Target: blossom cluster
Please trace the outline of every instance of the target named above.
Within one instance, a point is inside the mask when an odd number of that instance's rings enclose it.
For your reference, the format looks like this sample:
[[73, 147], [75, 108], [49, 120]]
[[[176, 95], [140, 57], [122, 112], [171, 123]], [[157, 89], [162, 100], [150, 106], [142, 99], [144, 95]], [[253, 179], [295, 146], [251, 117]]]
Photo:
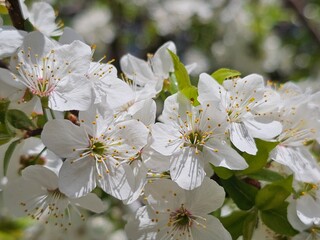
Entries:
[[[249, 223], [265, 225], [277, 234], [293, 236], [295, 240], [310, 236], [320, 237], [320, 166], [312, 151], [312, 146], [320, 140], [319, 92], [303, 91], [291, 81], [281, 86], [264, 81], [262, 76], [254, 74], [243, 77], [235, 70], [221, 69], [211, 74], [203, 73], [199, 74], [197, 85], [192, 85], [189, 76], [197, 64], [185, 66], [179, 61], [175, 44], [170, 42], [165, 43], [145, 61], [129, 54], [120, 59], [121, 73], [112, 65], [112, 61], [94, 60], [95, 47], [88, 45], [71, 29], [55, 23], [54, 11], [48, 3], [40, 2], [25, 10], [25, 16], [36, 30], [29, 33], [7, 26], [0, 26], [0, 58], [8, 62], [8, 68], [0, 68], [0, 118], [2, 169], [4, 179], [2, 186], [5, 207], [18, 216], [26, 215], [43, 223], [67, 231], [73, 224], [73, 214], [84, 220], [83, 208], [95, 213], [102, 213], [106, 210], [102, 197], [95, 194], [96, 189], [100, 189], [107, 194], [128, 204], [139, 202], [140, 206], [125, 227], [129, 239], [230, 239], [242, 236], [249, 240], [255, 233], [255, 227], [251, 227], [251, 234], [246, 231], [234, 232], [228, 220], [241, 215], [242, 225], [240, 229], [248, 229]], [[278, 213], [287, 220], [280, 230], [270, 220], [270, 213]], [[238, 210], [224, 214], [229, 205], [227, 199], [232, 199]], [[243, 201], [241, 193], [247, 198]]]

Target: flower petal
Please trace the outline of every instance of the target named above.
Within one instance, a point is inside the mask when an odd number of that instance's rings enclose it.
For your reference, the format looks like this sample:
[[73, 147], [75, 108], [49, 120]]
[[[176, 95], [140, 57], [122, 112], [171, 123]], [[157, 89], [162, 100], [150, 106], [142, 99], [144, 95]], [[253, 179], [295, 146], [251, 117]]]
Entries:
[[275, 137], [281, 133], [282, 129], [282, 125], [280, 122], [276, 121], [274, 121], [266, 123], [259, 122], [254, 119], [247, 119], [244, 121], [243, 122], [250, 134], [253, 138], [258, 138], [262, 139], [269, 140]]
[[178, 152], [171, 156], [171, 160], [170, 173], [172, 181], [176, 182], [180, 187], [187, 190], [191, 190], [201, 185], [205, 176], [204, 166], [204, 162], [200, 155], [202, 153], [196, 154], [194, 149], [188, 148], [184, 148], [183, 150]]
[[80, 160], [74, 161], [71, 159], [67, 159], [63, 164], [60, 171], [59, 176], [59, 187], [60, 191], [70, 197], [74, 198], [78, 198], [86, 195], [93, 190], [96, 186], [96, 180], [97, 174], [95, 168], [95, 161], [92, 157], [87, 157]]
[[232, 239], [230, 234], [224, 227], [220, 221], [216, 218], [210, 215], [206, 215], [205, 217], [206, 221], [204, 223], [206, 227], [205, 226], [204, 228], [202, 224], [194, 224], [191, 230], [193, 238], [193, 239], [210, 240], [208, 239], [221, 240], [230, 240]]
[[77, 204], [76, 205], [91, 211], [96, 213], [100, 213], [104, 211], [105, 211], [106, 208], [101, 200], [97, 195], [93, 193], [90, 193], [85, 196], [79, 198], [71, 199], [70, 200], [73, 204]]
[[204, 145], [204, 158], [206, 159], [215, 166], [219, 166], [234, 170], [240, 170], [244, 169], [248, 167], [248, 165], [242, 156], [237, 153], [233, 148], [226, 143], [218, 141], [211, 141]]
[[40, 184], [44, 187], [49, 190], [56, 190], [58, 187], [58, 176], [52, 171], [45, 167], [38, 165], [34, 165], [26, 168], [22, 171], [22, 175], [24, 179], [27, 179], [35, 182], [36, 183]]
[[64, 120], [60, 119], [61, 120], [52, 120], [46, 123], [41, 134], [41, 138], [44, 144], [52, 151], [61, 157], [75, 157], [80, 154], [73, 149], [80, 149], [88, 147], [88, 137], [84, 129], [74, 124], [68, 120]]
[[24, 37], [28, 34], [24, 31], [17, 30], [13, 27], [1, 27], [0, 30], [0, 57], [1, 59], [13, 55], [20, 46], [22, 45]]
[[231, 141], [240, 151], [245, 152], [252, 155], [256, 155], [257, 151], [256, 145], [254, 140], [250, 133], [249, 133], [247, 128], [243, 122], [238, 123], [236, 122], [232, 122], [229, 127], [230, 133], [230, 139]]
[[310, 153], [307, 148], [301, 147], [288, 147], [279, 145], [270, 153], [270, 157], [277, 162], [287, 166], [294, 172], [294, 176], [296, 180], [305, 182], [309, 182], [318, 183], [320, 180], [320, 168], [318, 164]]
[[207, 177], [205, 177], [201, 185], [191, 191], [185, 191], [187, 201], [186, 208], [190, 210], [194, 215], [205, 215], [210, 213], [221, 207], [224, 201], [225, 197], [225, 193], [224, 189], [220, 186], [213, 180]]

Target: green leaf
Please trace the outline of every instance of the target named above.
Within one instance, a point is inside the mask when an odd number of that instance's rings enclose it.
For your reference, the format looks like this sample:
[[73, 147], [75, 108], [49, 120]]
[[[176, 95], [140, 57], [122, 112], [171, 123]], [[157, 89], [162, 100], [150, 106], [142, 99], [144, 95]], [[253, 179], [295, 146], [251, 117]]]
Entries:
[[256, 205], [260, 210], [264, 210], [275, 209], [282, 205], [290, 194], [291, 194], [292, 190], [292, 183], [293, 179], [292, 175], [288, 177], [288, 178], [280, 180], [266, 186], [259, 191], [256, 196]]
[[227, 193], [228, 193], [238, 207], [242, 210], [248, 210], [252, 208], [254, 206], [255, 202], [255, 198], [258, 191], [256, 188], [242, 181], [233, 175], [232, 177], [226, 180], [222, 179], [221, 180], [222, 185]]
[[181, 90], [185, 88], [193, 86], [191, 84], [189, 75], [185, 67], [180, 61], [179, 57], [174, 53], [170, 50], [168, 49], [170, 55], [173, 61], [174, 67], [174, 72], [178, 85], [178, 89]]
[[253, 210], [249, 212], [248, 216], [244, 219], [243, 228], [243, 240], [251, 240], [258, 221], [258, 213], [257, 209], [253, 209]]
[[16, 147], [20, 142], [21, 139], [20, 139], [13, 141], [9, 146], [6, 151], [5, 153], [3, 165], [3, 170], [4, 176], [6, 176], [8, 165], [9, 167], [9, 163], [13, 153]]
[[213, 169], [215, 174], [220, 178], [225, 180], [233, 176], [233, 174], [234, 174], [232, 170], [222, 167], [218, 167], [211, 165], [212, 169]]
[[192, 102], [194, 106], [196, 106], [200, 104], [197, 99], [198, 95], [198, 91], [196, 87], [194, 86], [189, 86], [191, 87], [187, 87], [181, 90], [180, 92], [184, 94], [184, 96], [185, 96]]
[[10, 140], [14, 135], [10, 129], [8, 125], [7, 118], [7, 113], [10, 102], [11, 101], [5, 100], [0, 100], [0, 145], [2, 145], [10, 141]]
[[234, 211], [236, 212], [232, 212], [232, 214], [225, 217], [220, 218], [220, 220], [221, 222], [231, 235], [232, 237], [232, 239], [236, 239], [240, 236], [243, 235], [243, 228], [244, 222], [247, 216], [249, 216], [249, 212], [241, 211]]
[[[170, 74], [168, 82], [165, 79], [164, 84], [164, 88], [163, 86], [164, 91], [168, 91], [172, 94], [176, 93], [178, 90], [178, 84], [177, 79], [174, 73], [170, 73]], [[167, 82], [168, 84], [166, 84]]]
[[262, 211], [260, 213], [261, 218], [265, 225], [267, 226], [275, 232], [281, 234], [291, 236], [293, 236], [298, 233], [290, 224], [287, 218], [287, 210], [288, 204], [287, 202], [283, 202], [283, 204], [278, 207], [279, 208]]
[[222, 84], [225, 79], [238, 77], [242, 74], [241, 73], [235, 70], [225, 68], [221, 68], [211, 74], [211, 75], [218, 83]]
[[7, 111], [7, 119], [10, 124], [14, 127], [18, 129], [27, 130], [33, 129], [35, 127], [33, 123], [27, 115], [22, 111], [15, 109], [11, 109]]
[[284, 179], [284, 177], [278, 173], [270, 170], [268, 169], [262, 169], [247, 175], [249, 177], [254, 179], [259, 180], [270, 182], [273, 182], [279, 180]]
[[36, 119], [37, 118], [36, 124], [37, 122], [37, 127], [39, 128], [43, 128], [46, 122], [46, 119], [44, 115], [37, 115]]
[[269, 154], [273, 148], [275, 148], [278, 144], [278, 142], [268, 142], [258, 139], [255, 140], [258, 151], [256, 155], [252, 155], [245, 153], [242, 154], [249, 166], [250, 167], [238, 172], [244, 175], [250, 174], [258, 171], [265, 167], [266, 164], [269, 158]]

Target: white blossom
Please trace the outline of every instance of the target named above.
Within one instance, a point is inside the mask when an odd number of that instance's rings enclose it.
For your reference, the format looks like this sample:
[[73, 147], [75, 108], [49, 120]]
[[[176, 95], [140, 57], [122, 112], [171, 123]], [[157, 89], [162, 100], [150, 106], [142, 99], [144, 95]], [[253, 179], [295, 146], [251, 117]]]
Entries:
[[137, 189], [141, 189], [136, 185], [140, 185], [146, 175], [146, 170], [139, 168], [135, 171], [135, 161], [139, 155], [139, 151], [146, 145], [148, 133], [147, 128], [141, 123], [135, 120], [130, 120], [115, 124], [113, 115], [110, 110], [100, 107], [93, 107], [86, 112], [81, 112], [79, 117], [80, 121], [80, 127], [67, 120], [53, 120], [48, 122], [44, 127], [41, 137], [47, 147], [61, 157], [67, 158], [60, 171], [60, 182], [59, 184], [61, 191], [69, 196], [76, 197], [83, 196], [90, 192], [98, 185], [106, 192], [121, 200], [130, 199]]
[[167, 179], [160, 179], [146, 185], [145, 189], [145, 193], [148, 205], [138, 209], [134, 219], [129, 220], [126, 226], [126, 231], [130, 239], [137, 240], [153, 239], [184, 240], [194, 239], [209, 240], [209, 239], [226, 240], [231, 239], [230, 234], [225, 229], [218, 219], [208, 214], [221, 206], [223, 202], [225, 193], [222, 187], [209, 178], [205, 178], [201, 186], [189, 191], [182, 189], [175, 183]]
[[23, 45], [18, 52], [18, 62], [16, 68], [20, 75], [15, 75], [14, 78], [30, 90], [31, 93], [41, 98], [48, 98], [48, 105], [51, 109], [60, 111], [71, 110], [85, 110], [91, 105], [92, 97], [90, 84], [87, 80], [85, 76], [88, 69], [91, 58], [91, 50], [89, 46], [79, 41], [75, 41], [68, 45], [60, 45], [38, 32], [34, 32], [26, 36], [24, 40]]
[[104, 207], [100, 199], [94, 194], [88, 194], [87, 196], [80, 198], [70, 198], [61, 192], [58, 185], [58, 176], [53, 172], [47, 168], [37, 165], [33, 166], [30, 166], [22, 171], [22, 176], [14, 181], [10, 181], [4, 191], [4, 200], [6, 205], [15, 215], [20, 216], [26, 215], [31, 217], [33, 219], [52, 224], [66, 230], [72, 223], [70, 222], [71, 212], [74, 211], [83, 219], [83, 215], [78, 211], [78, 206], [92, 211], [98, 213], [104, 211]]
[[177, 182], [179, 186], [185, 189], [190, 190], [201, 185], [205, 175], [204, 168], [209, 162], [214, 165], [236, 170], [244, 169], [248, 166], [245, 160], [227, 143], [226, 128], [227, 118], [225, 113], [220, 111], [214, 107], [214, 104], [208, 104], [203, 106], [193, 107], [189, 101], [181, 94], [174, 94], [166, 99], [163, 112], [161, 119], [164, 123], [157, 123], [152, 126], [152, 139], [151, 148], [165, 156], [164, 158], [170, 161], [170, 174], [173, 181]]
[[199, 98], [200, 103], [204, 104], [209, 101], [214, 101], [219, 104], [219, 108], [227, 114], [228, 128], [231, 142], [241, 151], [254, 155], [256, 154], [257, 149], [254, 138], [258, 138], [266, 140], [271, 140], [281, 133], [282, 127], [280, 123], [272, 120], [272, 110], [274, 111], [280, 98], [274, 91], [265, 87], [262, 76], [254, 74], [247, 76], [244, 78], [237, 78], [223, 81], [223, 87], [214, 79], [209, 75], [204, 73], [200, 75], [199, 83], [198, 87], [199, 91]]

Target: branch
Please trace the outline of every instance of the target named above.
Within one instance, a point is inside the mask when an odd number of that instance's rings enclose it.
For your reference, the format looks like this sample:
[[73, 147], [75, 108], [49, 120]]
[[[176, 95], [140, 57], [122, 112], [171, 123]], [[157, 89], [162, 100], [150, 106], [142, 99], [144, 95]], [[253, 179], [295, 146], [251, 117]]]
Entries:
[[13, 26], [17, 29], [21, 30], [25, 30], [24, 23], [25, 21], [23, 17], [20, 5], [19, 0], [5, 0], [6, 4]]

